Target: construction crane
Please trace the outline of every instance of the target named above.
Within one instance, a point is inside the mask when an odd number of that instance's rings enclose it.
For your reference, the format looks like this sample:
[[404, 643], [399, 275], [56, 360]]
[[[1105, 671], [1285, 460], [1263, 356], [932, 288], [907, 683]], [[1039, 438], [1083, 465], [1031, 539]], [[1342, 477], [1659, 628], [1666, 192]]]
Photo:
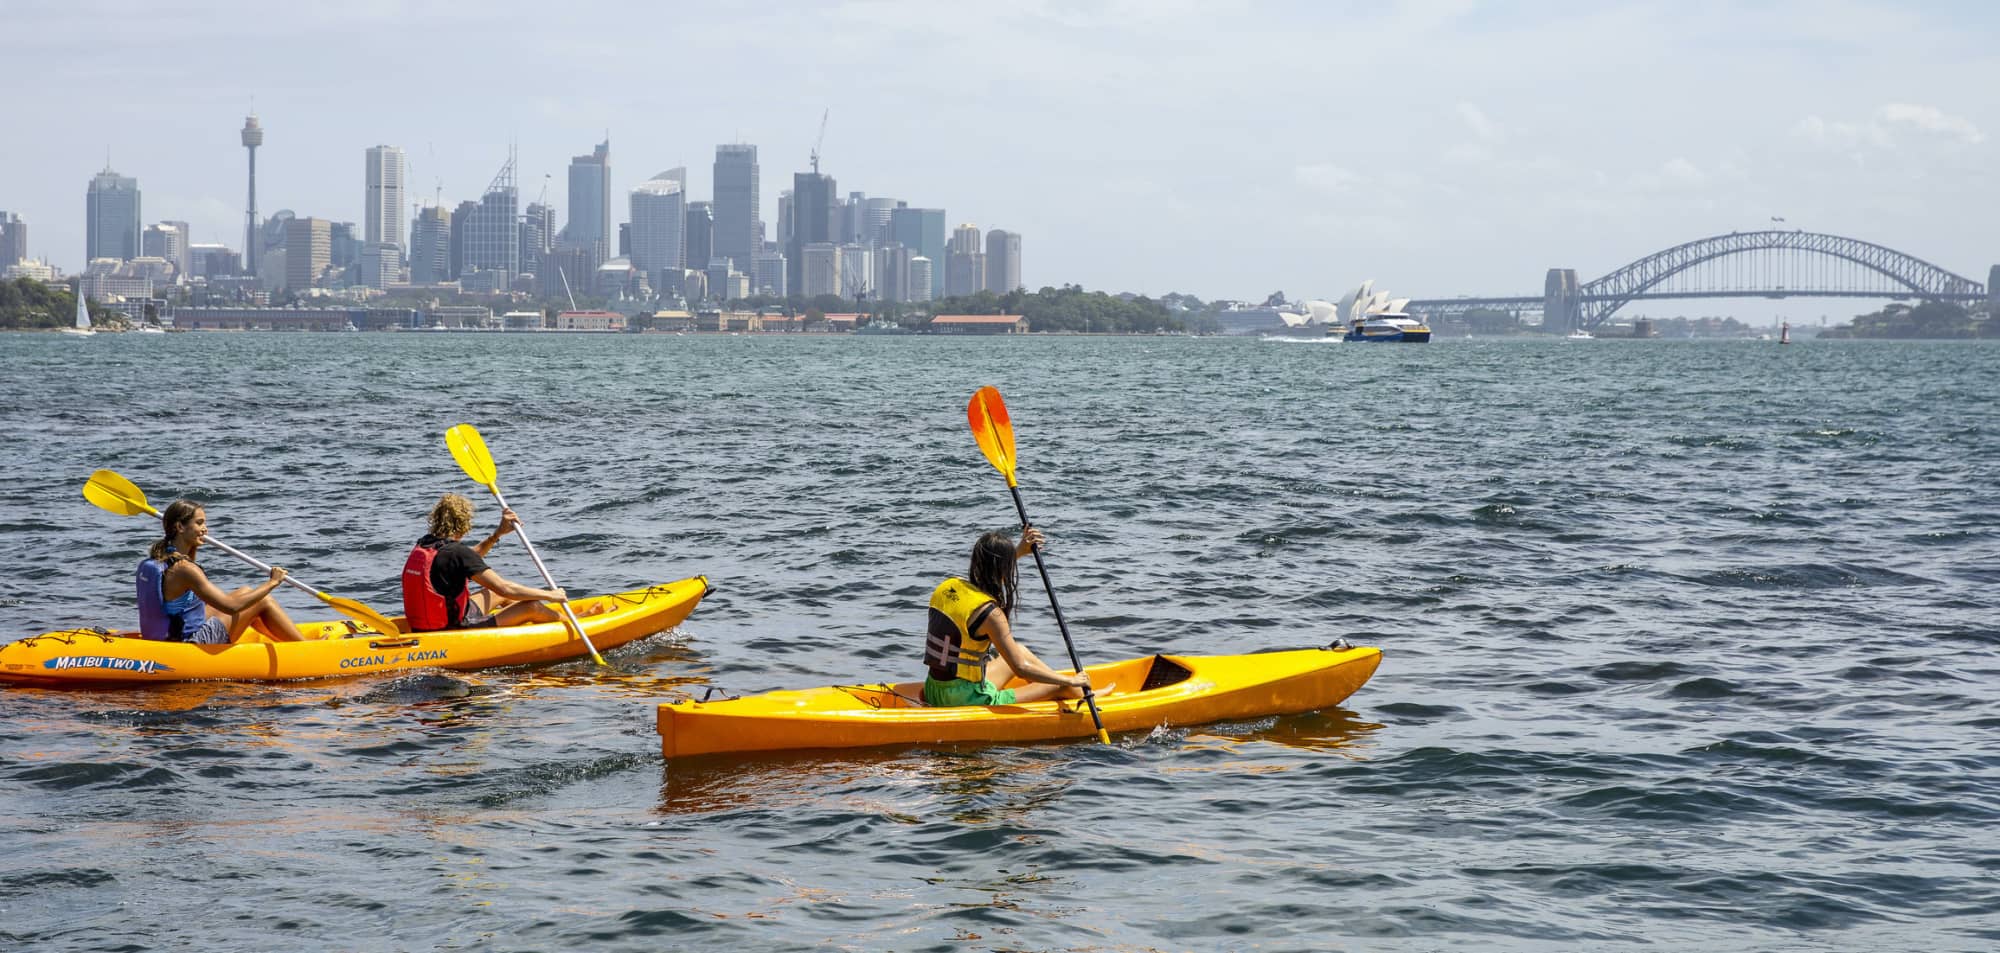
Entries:
[[823, 142], [827, 119], [831, 109], [823, 111], [822, 121], [813, 147], [810, 154], [810, 162], [813, 174], [817, 175], [819, 171], [820, 149]]

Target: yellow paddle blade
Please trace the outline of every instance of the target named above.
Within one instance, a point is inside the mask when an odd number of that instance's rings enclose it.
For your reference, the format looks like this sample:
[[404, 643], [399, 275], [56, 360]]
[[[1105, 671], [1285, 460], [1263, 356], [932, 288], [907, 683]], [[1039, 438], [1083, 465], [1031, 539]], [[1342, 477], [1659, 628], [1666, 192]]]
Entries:
[[970, 428], [985, 458], [1005, 476], [1010, 487], [1016, 485], [1016, 465], [1014, 436], [1007, 410], [999, 391], [990, 385], [977, 390], [968, 404], [968, 420]]
[[393, 636], [399, 634], [400, 630], [393, 621], [358, 601], [329, 595], [323, 592], [317, 594], [320, 599], [336, 611], [383, 635]]
[[129, 480], [114, 471], [100, 468], [90, 476], [83, 488], [85, 498], [102, 509], [124, 516], [144, 514], [159, 515], [158, 511], [149, 504], [143, 491]]
[[447, 445], [452, 455], [467, 475], [476, 482], [491, 488], [495, 486], [497, 479], [495, 465], [483, 439], [475, 427], [469, 423], [452, 426], [445, 434]]

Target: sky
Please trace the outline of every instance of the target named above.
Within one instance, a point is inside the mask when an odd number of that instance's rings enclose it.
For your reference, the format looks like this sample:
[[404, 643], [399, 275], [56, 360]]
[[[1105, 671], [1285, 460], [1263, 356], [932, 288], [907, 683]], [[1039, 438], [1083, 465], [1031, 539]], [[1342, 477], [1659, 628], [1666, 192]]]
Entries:
[[[710, 198], [715, 144], [741, 141], [759, 146], [764, 221], [775, 229], [778, 194], [807, 163], [825, 113], [821, 168], [849, 190], [947, 209], [947, 221], [1022, 232], [1024, 283], [1209, 298], [1336, 297], [1364, 280], [1410, 297], [1539, 294], [1546, 268], [1574, 267], [1585, 282], [1674, 244], [1770, 223], [1883, 243], [1982, 283], [2000, 256], [2000, 7], [1977, 2], [1306, 2], [1155, 0], [865, 0], [707, 4], [597, 0], [345, 0], [341, 2], [0, 0], [8, 75], [17, 82], [0, 156], [0, 206], [29, 222], [30, 252], [72, 272], [82, 267], [86, 185], [105, 164], [140, 181], [146, 221], [187, 220], [197, 241], [242, 246], [246, 168], [238, 131], [253, 110], [267, 133], [258, 155], [258, 210], [361, 222], [365, 148], [397, 144], [409, 155], [412, 201], [477, 199], [517, 143], [523, 206], [543, 191], [565, 221], [568, 160], [610, 135], [616, 219], [631, 188], [665, 168], [687, 166], [692, 198]], [[1798, 313], [1862, 310], [1848, 303], [1807, 302]]]

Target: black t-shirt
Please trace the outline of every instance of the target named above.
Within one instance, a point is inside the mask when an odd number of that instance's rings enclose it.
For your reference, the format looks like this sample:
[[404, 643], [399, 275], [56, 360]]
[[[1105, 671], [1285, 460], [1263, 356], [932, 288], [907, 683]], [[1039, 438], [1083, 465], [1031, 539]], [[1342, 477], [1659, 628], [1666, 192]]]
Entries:
[[439, 547], [430, 569], [430, 578], [433, 588], [445, 598], [450, 616], [448, 630], [462, 627], [465, 618], [457, 603], [458, 596], [467, 590], [467, 581], [487, 569], [488, 565], [473, 547], [462, 542], [445, 540], [433, 535], [427, 534], [418, 541], [417, 546]]

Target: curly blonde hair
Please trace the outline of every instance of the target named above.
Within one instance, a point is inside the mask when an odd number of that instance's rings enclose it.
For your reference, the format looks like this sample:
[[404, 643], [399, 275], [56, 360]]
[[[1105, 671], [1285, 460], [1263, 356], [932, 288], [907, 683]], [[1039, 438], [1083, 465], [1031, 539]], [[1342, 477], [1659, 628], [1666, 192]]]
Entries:
[[455, 539], [471, 531], [474, 511], [473, 503], [464, 496], [452, 493], [444, 494], [428, 514], [428, 533], [444, 539]]

